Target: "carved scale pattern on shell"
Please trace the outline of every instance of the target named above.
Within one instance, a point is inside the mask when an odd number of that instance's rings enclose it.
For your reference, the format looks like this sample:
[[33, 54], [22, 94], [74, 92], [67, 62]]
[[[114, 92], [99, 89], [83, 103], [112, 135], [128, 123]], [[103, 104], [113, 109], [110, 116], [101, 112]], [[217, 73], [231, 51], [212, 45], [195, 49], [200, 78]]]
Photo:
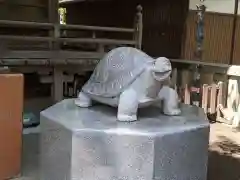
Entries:
[[139, 50], [134, 48], [128, 47], [121, 47], [113, 50], [108, 53], [100, 60], [88, 82], [84, 85], [82, 90], [86, 93], [103, 97], [116, 97], [140, 75], [144, 70], [147, 65], [153, 64], [155, 60], [146, 54]]

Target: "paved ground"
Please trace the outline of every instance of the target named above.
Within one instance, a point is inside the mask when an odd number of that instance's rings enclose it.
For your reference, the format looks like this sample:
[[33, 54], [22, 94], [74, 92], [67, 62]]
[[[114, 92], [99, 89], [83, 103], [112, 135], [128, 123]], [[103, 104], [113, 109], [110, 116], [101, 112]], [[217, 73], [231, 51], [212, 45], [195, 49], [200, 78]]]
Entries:
[[220, 124], [212, 124], [211, 127], [210, 144], [209, 153], [208, 180], [240, 180], [240, 131], [234, 130], [224, 125]]
[[39, 165], [39, 138], [39, 134], [37, 133], [31, 133], [33, 134], [23, 135], [23, 156], [22, 158], [23, 162], [22, 167], [23, 165], [22, 172], [22, 176], [23, 177], [14, 179], [15, 180], [39, 180], [39, 170], [38, 172]]

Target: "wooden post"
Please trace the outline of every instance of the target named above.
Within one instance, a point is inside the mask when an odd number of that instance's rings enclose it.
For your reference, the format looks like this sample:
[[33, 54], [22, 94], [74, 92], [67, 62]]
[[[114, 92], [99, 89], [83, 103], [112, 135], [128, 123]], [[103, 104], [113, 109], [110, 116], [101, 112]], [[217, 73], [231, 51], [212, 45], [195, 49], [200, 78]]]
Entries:
[[[64, 78], [62, 69], [57, 65], [55, 65], [54, 68], [53, 72], [54, 80], [53, 84], [54, 88], [54, 95], [53, 95], [55, 103], [56, 102], [61, 101], [63, 98], [63, 78]], [[54, 27], [54, 36], [55, 38], [59, 38], [60, 34], [59, 28], [59, 24], [55, 24]], [[57, 51], [59, 50], [59, 46], [58, 42], [54, 42], [53, 47], [53, 51]], [[53, 57], [53, 60], [57, 61], [59, 59], [55, 59], [55, 57]]]
[[[58, 40], [58, 39], [60, 36], [60, 24], [56, 23], [54, 25], [54, 38], [57, 40]], [[59, 50], [60, 46], [58, 41], [55, 41], [53, 43], [53, 50]]]
[[190, 95], [189, 86], [190, 78], [190, 74], [189, 70], [182, 70], [181, 77], [181, 85], [180, 85], [181, 87], [184, 91], [184, 103], [186, 104], [190, 104]]
[[136, 42], [136, 48], [140, 49], [142, 48], [142, 44], [143, 28], [143, 20], [142, 11], [143, 9], [141, 5], [138, 5], [137, 8], [137, 12], [134, 23], [134, 27], [135, 31], [134, 35], [134, 39]]
[[201, 72], [200, 76], [200, 80], [201, 84], [209, 84], [209, 85], [213, 83], [214, 81], [214, 73], [202, 72]]
[[186, 84], [184, 90], [184, 103], [186, 104], [190, 104], [190, 93], [188, 84]]
[[209, 86], [206, 84], [205, 83], [202, 87], [202, 108], [203, 108], [205, 113], [209, 112], [208, 111], [208, 96]]
[[53, 80], [54, 80], [53, 85], [53, 90], [54, 92], [53, 97], [55, 102], [61, 101], [63, 98], [63, 82], [64, 78], [62, 70], [58, 67], [54, 67], [53, 75], [54, 73]]
[[[53, 92], [52, 97], [55, 102], [61, 101], [63, 98], [63, 78], [64, 78], [62, 69], [59, 66], [55, 65], [53, 69]], [[58, 0], [48, 0], [49, 4], [49, 9], [48, 13], [49, 17], [49, 22], [54, 24], [54, 30], [50, 32], [50, 36], [52, 36], [56, 39], [58, 39], [60, 36], [60, 25], [58, 9], [59, 7]], [[60, 47], [58, 41], [55, 41], [51, 43], [50, 47], [52, 51], [58, 51]], [[52, 57], [53, 62], [54, 61], [56, 61], [59, 59], [55, 59], [58, 57]]]
[[105, 48], [103, 44], [99, 43], [97, 46], [97, 51], [100, 53], [104, 53], [105, 52]]
[[177, 89], [177, 75], [178, 73], [177, 68], [174, 68], [172, 72], [172, 80], [171, 81], [173, 86], [176, 91]]
[[[49, 23], [58, 24], [59, 24], [58, 6], [58, 0], [48, 0], [48, 19]], [[52, 29], [49, 32], [49, 36], [52, 37], [54, 36], [55, 32], [54, 33], [55, 29], [56, 28]], [[49, 45], [50, 49], [53, 49], [53, 44], [51, 41]]]
[[211, 86], [210, 97], [210, 114], [214, 114], [216, 111], [216, 101], [217, 89], [217, 85], [216, 84], [212, 84]]
[[217, 120], [220, 119], [221, 115], [220, 108], [219, 109], [220, 105], [223, 105], [223, 84], [224, 83], [220, 82], [219, 81], [218, 86], [217, 101], [217, 117], [216, 118]]
[[222, 103], [223, 107], [226, 107], [227, 95], [227, 90], [228, 86], [227, 88], [228, 76], [226, 74], [222, 74], [216, 73], [214, 75], [214, 81], [217, 82], [218, 82], [218, 83], [222, 88], [222, 100], [221, 105]]

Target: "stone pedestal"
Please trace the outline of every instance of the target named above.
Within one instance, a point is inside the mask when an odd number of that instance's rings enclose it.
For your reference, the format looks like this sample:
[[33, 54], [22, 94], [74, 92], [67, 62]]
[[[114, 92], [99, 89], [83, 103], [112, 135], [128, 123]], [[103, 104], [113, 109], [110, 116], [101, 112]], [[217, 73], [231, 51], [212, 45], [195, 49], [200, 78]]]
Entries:
[[75, 105], [73, 99], [64, 100], [42, 112], [41, 113], [41, 180], [206, 180], [208, 152], [209, 124], [202, 110], [198, 108], [185, 105], [181, 108], [183, 112], [181, 116], [174, 117], [162, 115], [158, 108], [152, 107], [139, 110], [139, 121], [128, 123], [118, 122], [116, 119], [117, 109], [101, 105], [97, 105], [90, 108], [80, 108]]

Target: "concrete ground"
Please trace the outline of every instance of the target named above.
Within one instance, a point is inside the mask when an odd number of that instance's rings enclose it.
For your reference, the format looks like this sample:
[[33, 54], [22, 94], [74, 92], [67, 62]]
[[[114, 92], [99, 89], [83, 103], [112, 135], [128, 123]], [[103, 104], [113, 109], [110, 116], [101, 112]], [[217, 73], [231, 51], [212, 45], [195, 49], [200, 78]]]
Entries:
[[231, 129], [231, 128], [225, 125], [219, 124], [212, 124], [211, 127], [210, 140], [209, 157], [208, 176], [208, 180], [240, 180], [240, 131]]
[[22, 168], [22, 177], [14, 179], [15, 180], [39, 180], [39, 135], [38, 131], [37, 133], [33, 132], [35, 133], [27, 134], [23, 135], [23, 145]]
[[[212, 124], [211, 127], [210, 140], [209, 157], [208, 176], [208, 180], [240, 180], [240, 131], [233, 130], [225, 125], [219, 124]], [[39, 180], [38, 171], [38, 166], [39, 168], [38, 161], [39, 150], [38, 137], [39, 137], [38, 130], [35, 129], [35, 132], [28, 134], [23, 135], [24, 140], [23, 143], [23, 165], [22, 178], [18, 178], [15, 180]]]

